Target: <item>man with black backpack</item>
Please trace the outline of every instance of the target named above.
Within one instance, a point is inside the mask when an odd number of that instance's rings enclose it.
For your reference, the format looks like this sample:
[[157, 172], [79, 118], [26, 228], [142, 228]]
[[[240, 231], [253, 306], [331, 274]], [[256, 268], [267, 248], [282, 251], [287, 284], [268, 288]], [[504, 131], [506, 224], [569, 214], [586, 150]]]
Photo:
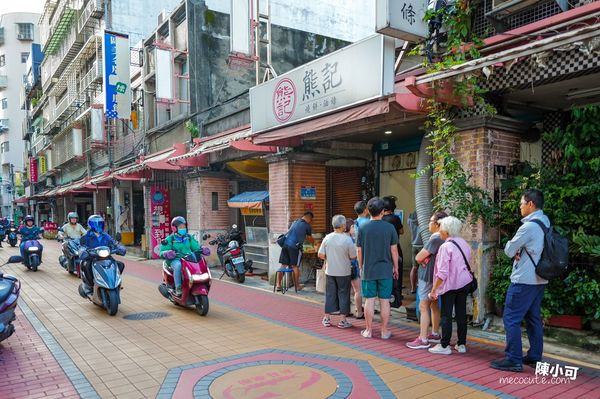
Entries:
[[[520, 205], [520, 210], [522, 217], [522, 224], [514, 236], [505, 246], [505, 255], [514, 258], [512, 273], [510, 277], [511, 283], [507, 291], [504, 310], [503, 320], [506, 333], [506, 340], [505, 357], [491, 362], [491, 367], [498, 370], [519, 372], [523, 370], [523, 363], [535, 367], [536, 363], [542, 359], [543, 345], [543, 331], [541, 315], [541, 305], [547, 280], [538, 275], [536, 268], [542, 258], [542, 254], [545, 250], [545, 234], [550, 228], [550, 221], [543, 211], [544, 200], [543, 193], [536, 189], [529, 189], [522, 194]], [[527, 355], [523, 357], [521, 335], [521, 323], [525, 319], [527, 333], [530, 345]]]

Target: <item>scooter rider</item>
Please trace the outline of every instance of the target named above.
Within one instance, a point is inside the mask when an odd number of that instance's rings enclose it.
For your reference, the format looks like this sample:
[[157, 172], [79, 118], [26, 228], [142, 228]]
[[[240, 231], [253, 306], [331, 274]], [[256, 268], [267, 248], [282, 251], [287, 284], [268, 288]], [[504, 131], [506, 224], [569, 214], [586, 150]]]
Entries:
[[[102, 246], [110, 247], [111, 252], [120, 255], [125, 255], [126, 251], [125, 247], [120, 244], [108, 234], [104, 232], [105, 223], [103, 218], [99, 215], [91, 215], [87, 222], [89, 229], [86, 234], [80, 238], [80, 242], [81, 248], [79, 252], [79, 257], [81, 261], [81, 267], [85, 275], [85, 279], [82, 277], [84, 291], [87, 293], [93, 292], [92, 264], [88, 259], [87, 249], [93, 249]], [[122, 274], [124, 269], [124, 263], [117, 261], [120, 273]]]
[[6, 236], [6, 233], [8, 229], [10, 224], [9, 220], [5, 217], [1, 219], [0, 220], [0, 248], [2, 248], [2, 240], [3, 242]]
[[[25, 242], [29, 240], [40, 240], [41, 229], [34, 225], [34, 219], [32, 215], [27, 215], [24, 219], [24, 223], [19, 229], [17, 233], [21, 235], [20, 252], [22, 257], [25, 257], [24, 250]], [[40, 242], [40, 249], [39, 251], [41, 260], [42, 256], [43, 247]]]
[[68, 212], [68, 223], [62, 226], [62, 231], [66, 238], [71, 239], [80, 239], [87, 232], [83, 226], [78, 223], [78, 214], [75, 212]]
[[181, 216], [177, 216], [172, 219], [171, 224], [173, 233], [167, 237], [162, 241], [160, 249], [160, 256], [167, 260], [167, 264], [173, 269], [173, 274], [175, 285], [175, 296], [182, 296], [182, 267], [181, 258], [192, 253], [202, 250], [203, 255], [207, 256], [210, 255], [210, 249], [206, 246], [203, 250], [199, 243], [192, 235], [188, 234], [187, 225], [185, 218]]

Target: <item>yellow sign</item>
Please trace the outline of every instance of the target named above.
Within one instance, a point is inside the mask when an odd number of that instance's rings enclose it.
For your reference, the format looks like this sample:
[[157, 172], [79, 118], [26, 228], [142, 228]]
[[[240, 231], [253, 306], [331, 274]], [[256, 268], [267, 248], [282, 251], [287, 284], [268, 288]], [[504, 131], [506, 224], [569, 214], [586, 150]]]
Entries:
[[47, 163], [46, 156], [40, 155], [38, 158], [39, 171], [39, 175], [42, 176], [46, 174], [47, 172]]
[[15, 172], [15, 186], [21, 186], [22, 184], [22, 176], [21, 172]]
[[263, 211], [262, 208], [257, 209], [247, 208], [241, 208], [241, 214], [244, 216], [261, 216], [263, 215]]

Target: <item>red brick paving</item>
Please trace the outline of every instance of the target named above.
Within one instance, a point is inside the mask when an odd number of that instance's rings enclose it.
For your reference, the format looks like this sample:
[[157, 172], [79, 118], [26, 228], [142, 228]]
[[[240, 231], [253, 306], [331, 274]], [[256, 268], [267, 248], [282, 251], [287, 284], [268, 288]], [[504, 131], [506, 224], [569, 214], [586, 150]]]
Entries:
[[79, 396], [68, 378], [43, 341], [23, 314], [17, 308], [17, 318], [14, 323], [16, 330], [12, 336], [0, 344], [0, 398], [5, 399], [66, 398], [78, 398]]
[[[358, 333], [364, 326], [364, 320], [353, 320], [355, 328], [343, 330], [334, 327], [326, 328], [321, 326], [322, 310], [320, 306], [293, 299], [293, 297], [270, 293], [232, 284], [214, 281], [210, 297], [221, 302], [250, 313], [255, 314], [298, 328], [340, 341], [350, 346], [369, 350], [436, 371], [460, 378], [465, 381], [477, 384], [520, 397], [547, 399], [554, 398], [600, 398], [600, 377], [587, 374], [580, 369], [577, 379], [569, 384], [551, 385], [528, 385], [504, 384], [500, 382], [500, 377], [535, 377], [534, 370], [526, 366], [523, 373], [511, 373], [494, 370], [489, 367], [489, 361], [503, 356], [503, 352], [496, 347], [479, 343], [468, 343], [468, 352], [464, 354], [453, 353], [449, 356], [441, 356], [429, 355], [426, 351], [410, 350], [404, 344], [414, 338], [415, 333], [413, 329], [393, 327], [393, 336], [388, 342], [375, 338], [380, 334], [379, 323], [375, 324], [375, 337], [371, 339], [363, 339]], [[159, 283], [161, 279], [160, 270], [143, 262], [127, 261], [126, 273]]]

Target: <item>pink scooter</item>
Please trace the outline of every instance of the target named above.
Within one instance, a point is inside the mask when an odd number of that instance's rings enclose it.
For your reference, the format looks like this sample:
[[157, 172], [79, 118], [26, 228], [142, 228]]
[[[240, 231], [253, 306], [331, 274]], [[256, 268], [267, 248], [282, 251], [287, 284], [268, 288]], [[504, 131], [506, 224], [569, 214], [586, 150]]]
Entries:
[[182, 267], [182, 295], [179, 297], [173, 294], [175, 287], [172, 267], [168, 266], [166, 261], [163, 262], [163, 281], [158, 288], [161, 294], [175, 304], [186, 307], [194, 305], [198, 314], [204, 316], [208, 313], [209, 307], [209, 303], [208, 294], [210, 290], [212, 276], [204, 257], [198, 253], [196, 255], [192, 254], [187, 255], [181, 259]]

